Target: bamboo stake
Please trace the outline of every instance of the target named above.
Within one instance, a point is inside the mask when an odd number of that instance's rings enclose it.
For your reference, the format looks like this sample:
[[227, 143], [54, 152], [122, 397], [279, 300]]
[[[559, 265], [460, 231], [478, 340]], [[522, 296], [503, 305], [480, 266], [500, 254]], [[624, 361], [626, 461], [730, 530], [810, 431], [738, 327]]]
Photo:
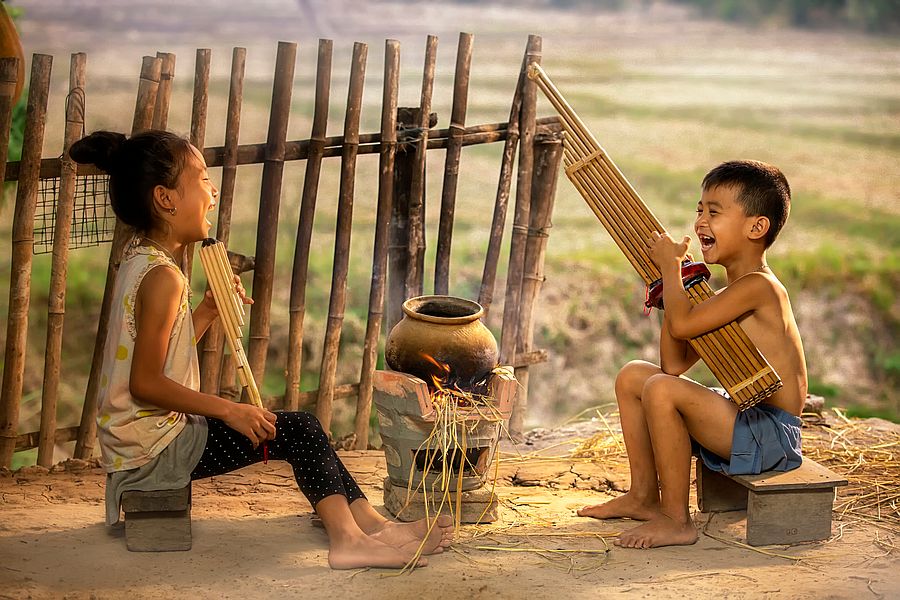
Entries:
[[50, 55], [33, 54], [20, 173], [13, 218], [8, 320], [0, 401], [0, 466], [9, 467], [14, 453], [24, 375], [27, 344], [28, 313], [30, 298], [33, 234], [33, 223], [39, 186], [40, 155], [44, 136], [52, 60]]
[[57, 422], [58, 392], [65, 311], [68, 246], [74, 209], [74, 202], [76, 183], [76, 164], [68, 154], [70, 146], [81, 137], [84, 131], [85, 113], [85, 76], [86, 56], [83, 52], [71, 55], [68, 96], [66, 106], [64, 141], [61, 162], [63, 172], [59, 184], [59, 192], [55, 222], [48, 308], [47, 337], [46, 341], [37, 465], [48, 467], [52, 466]]
[[[88, 459], [93, 451], [96, 435], [96, 425], [95, 420], [98, 403], [100, 375], [108, 330], [114, 284], [124, 250], [132, 236], [128, 228], [117, 218], [109, 259], [104, 292], [92, 359], [91, 369], [82, 412], [75, 452], [75, 458]], [[150, 128], [157, 94], [161, 68], [161, 60], [156, 57], [143, 57], [132, 128], [132, 135]]]
[[248, 355], [250, 367], [257, 380], [264, 381], [266, 360], [270, 331], [270, 316], [277, 238], [277, 229], [284, 164], [285, 143], [289, 116], [297, 47], [295, 43], [279, 42], [277, 55], [268, 133], [266, 158], [262, 178], [256, 245], [253, 284], [254, 307], [251, 311], [249, 351]]
[[478, 301], [484, 309], [486, 318], [492, 303], [497, 270], [505, 225], [512, 178], [512, 169], [519, 138], [519, 126], [523, 88], [525, 84], [531, 41], [529, 40], [523, 59], [511, 106], [506, 137], [501, 162], [501, 166], [489, 238]]
[[406, 278], [406, 298], [422, 295], [423, 291], [425, 240], [424, 230], [425, 224], [425, 192], [427, 141], [428, 141], [438, 37], [429, 34], [426, 42], [425, 61], [420, 102], [419, 122], [420, 136], [415, 152], [415, 164], [412, 175], [409, 210], [408, 260]]
[[[568, 104], [537, 63], [530, 67], [529, 73], [562, 117], [567, 134], [565, 150], [566, 173], [648, 286], [660, 278], [660, 271], [649, 255], [646, 242], [652, 231], [664, 232], [663, 228], [577, 115]], [[691, 340], [691, 344], [723, 385], [740, 409], [749, 407], [774, 393], [782, 384], [778, 376], [735, 321]], [[689, 287], [687, 293], [692, 303], [697, 304], [712, 296], [713, 292], [705, 280]]]
[[[407, 299], [406, 286], [409, 258], [408, 254], [409, 236], [409, 213], [411, 182], [415, 154], [407, 145], [401, 144], [397, 150], [394, 167], [392, 212], [389, 231], [388, 266], [388, 292], [386, 329], [388, 333], [403, 317], [402, 304]], [[417, 115], [413, 115], [413, 111], [419, 109], [400, 108], [397, 115], [398, 129], [402, 134], [410, 129], [414, 129], [418, 120]]]
[[306, 305], [306, 293], [310, 252], [321, 167], [327, 129], [332, 67], [333, 40], [319, 39], [315, 102], [309, 156], [307, 160], [297, 230], [297, 238], [293, 260], [289, 318], [288, 351], [284, 403], [286, 411], [297, 411], [300, 407], [299, 400], [302, 369], [302, 346]]
[[400, 45], [397, 40], [387, 40], [385, 46], [384, 83], [382, 103], [381, 133], [382, 137], [382, 151], [379, 158], [379, 184], [372, 272], [367, 323], [354, 428], [355, 436], [354, 449], [367, 450], [373, 388], [373, 379], [376, 366], [384, 303], [388, 245], [388, 229], [392, 212], [394, 162], [396, 150], [397, 112], [399, 79]]
[[[246, 48], [235, 47], [233, 51], [229, 95], [226, 118], [224, 152], [222, 163], [222, 178], [219, 196], [216, 238], [227, 245], [230, 237], [230, 228], [237, 168], [238, 148], [244, 74], [246, 59]], [[217, 395], [220, 391], [219, 384], [225, 358], [223, 347], [224, 341], [220, 324], [214, 321], [204, 337], [205, 341], [202, 350], [201, 373], [201, 391]], [[191, 120], [198, 125], [197, 140], [206, 136], [200, 136], [199, 127], [201, 118]], [[198, 68], [202, 65], [198, 50]], [[205, 69], [208, 78], [208, 60]], [[230, 373], [234, 370], [229, 368], [224, 370]], [[206, 111], [206, 103], [203, 103], [203, 111]], [[206, 119], [202, 119], [204, 129]]]
[[157, 91], [157, 99], [154, 108], [152, 120], [152, 129], [166, 130], [167, 126], [169, 107], [171, 98], [175, 68], [176, 56], [172, 53], [157, 52], [156, 56], [161, 60], [161, 68], [159, 85]]
[[[527, 232], [530, 217], [531, 183], [533, 164], [533, 141], [535, 130], [536, 98], [537, 89], [530, 77], [524, 84], [522, 95], [522, 108], [520, 117], [521, 139], [517, 180], [515, 214], [511, 242], [501, 334], [500, 351], [500, 364], [511, 364], [516, 354], [516, 332], [519, 325], [519, 309]], [[542, 40], [540, 36], [530, 35], [528, 45], [527, 58], [528, 64], [539, 64], [541, 56]]]
[[[202, 153], [204, 148], [207, 116], [208, 92], [211, 53], [210, 49], [198, 49], [196, 53], [195, 70], [190, 133], [190, 143]], [[195, 243], [190, 243], [186, 245], [183, 259], [182, 270], [190, 282], [191, 278]], [[205, 346], [205, 342], [201, 339], [201, 345]], [[173, 56], [173, 70], [174, 68], [174, 54]]]
[[[533, 182], [531, 192], [532, 205], [525, 257], [522, 285], [521, 321], [517, 333], [517, 349], [524, 354], [532, 350], [534, 322], [534, 308], [544, 280], [544, 260], [551, 220], [562, 153], [562, 134], [558, 131], [553, 133], [546, 132], [536, 135]], [[516, 400], [509, 423], [509, 433], [514, 440], [522, 435], [527, 410], [529, 369], [525, 366], [515, 369], [515, 377], [519, 384]]]
[[324, 431], [330, 432], [335, 379], [340, 340], [346, 302], [347, 278], [349, 263], [350, 245], [359, 126], [367, 56], [367, 44], [356, 42], [354, 46], [351, 66], [350, 81], [344, 125], [345, 144], [341, 162], [341, 171], [331, 290], [322, 361], [319, 376], [319, 388], [316, 406], [316, 415]]
[[462, 141], [462, 136], [465, 129], [465, 123], [473, 41], [474, 36], [469, 33], [460, 33], [459, 37], [451, 113], [450, 132], [447, 148], [441, 201], [434, 283], [434, 294], [447, 295], [449, 291], [449, 275], [452, 237]]
[[2, 182], [7, 181], [7, 163], [12, 111], [16, 101], [16, 91], [18, 83], [18, 75], [20, 67], [19, 59], [12, 57], [0, 58], [0, 194], [4, 193]]

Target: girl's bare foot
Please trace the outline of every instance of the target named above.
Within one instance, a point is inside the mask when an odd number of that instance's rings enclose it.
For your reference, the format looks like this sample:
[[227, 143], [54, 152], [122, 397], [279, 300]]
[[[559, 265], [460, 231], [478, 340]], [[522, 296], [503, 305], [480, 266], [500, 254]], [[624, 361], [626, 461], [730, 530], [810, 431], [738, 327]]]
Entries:
[[[331, 541], [328, 557], [329, 566], [333, 569], [349, 569], [370, 567], [391, 568], [403, 568], [414, 558], [414, 550], [405, 550], [382, 542], [361, 533], [357, 536], [346, 536]], [[428, 559], [421, 558], [416, 563], [417, 567], [425, 566]]]
[[694, 544], [698, 538], [698, 533], [689, 517], [686, 522], [681, 522], [659, 512], [657, 517], [644, 524], [622, 533], [615, 542], [616, 546], [632, 548], [648, 548], [671, 545], [687, 545]]
[[376, 530], [367, 532], [375, 539], [387, 544], [406, 550], [411, 548], [415, 552], [421, 544], [423, 554], [434, 554], [442, 552], [452, 542], [453, 528], [453, 521], [450, 516], [442, 515], [437, 518], [437, 522], [432, 525], [425, 519], [407, 523], [402, 523], [386, 520]]
[[644, 500], [637, 498], [632, 492], [628, 492], [605, 503], [585, 507], [577, 511], [577, 515], [599, 519], [620, 518], [625, 517], [637, 520], [650, 520], [659, 515], [659, 501], [655, 498]]

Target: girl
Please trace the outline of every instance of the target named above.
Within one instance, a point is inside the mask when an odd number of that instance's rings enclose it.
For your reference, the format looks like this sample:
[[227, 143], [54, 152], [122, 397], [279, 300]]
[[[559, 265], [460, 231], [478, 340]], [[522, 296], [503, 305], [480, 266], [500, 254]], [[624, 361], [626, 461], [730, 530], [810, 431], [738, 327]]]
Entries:
[[[219, 315], [209, 291], [193, 312], [190, 308], [190, 285], [180, 269], [187, 245], [208, 237], [211, 224], [206, 215], [215, 207], [218, 190], [210, 181], [203, 155], [185, 139], [164, 131], [148, 131], [126, 139], [123, 134], [97, 131], [73, 145], [70, 154], [77, 163], [94, 164], [109, 175], [110, 202], [117, 217], [136, 231], [135, 242], [126, 253], [117, 275], [101, 379], [97, 427], [103, 465], [108, 472], [106, 492], [107, 524], [118, 523], [121, 493], [128, 490], [178, 489], [193, 480], [222, 474], [263, 460], [262, 443], [267, 442], [269, 457], [290, 462], [299, 487], [323, 521], [330, 543], [328, 558], [331, 568], [402, 567], [410, 561], [421, 543], [424, 553], [440, 553], [450, 542], [452, 527], [448, 516], [429, 527], [425, 520], [406, 524], [389, 521], [376, 512], [340, 461], [315, 417], [306, 413], [275, 413], [200, 392], [196, 342]], [[247, 305], [252, 303], [235, 275], [235, 289]]]

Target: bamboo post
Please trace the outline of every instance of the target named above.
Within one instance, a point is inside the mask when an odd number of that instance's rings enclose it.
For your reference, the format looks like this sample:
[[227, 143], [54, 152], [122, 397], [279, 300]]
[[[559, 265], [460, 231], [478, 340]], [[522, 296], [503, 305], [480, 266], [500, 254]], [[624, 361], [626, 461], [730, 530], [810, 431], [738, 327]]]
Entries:
[[[519, 307], [521, 294], [524, 259], [530, 215], [531, 183], [533, 164], [533, 141], [535, 129], [536, 99], [537, 89], [535, 83], [527, 78], [523, 86], [520, 122], [522, 133], [519, 156], [514, 220], [511, 238], [510, 255], [506, 285], [500, 347], [500, 364], [514, 364], [516, 352], [516, 338], [519, 325]], [[539, 63], [541, 56], [541, 40], [540, 36], [530, 35], [528, 45], [527, 64]]]
[[[562, 153], [562, 136], [557, 126], [556, 131], [545, 130], [535, 135], [534, 168], [531, 193], [530, 222], [526, 247], [522, 285], [522, 300], [519, 313], [519, 325], [516, 344], [518, 353], [525, 354], [532, 350], [534, 322], [534, 308], [544, 280], [544, 259], [549, 233]], [[527, 412], [529, 369], [527, 365], [515, 368], [515, 375], [519, 387], [509, 424], [511, 438], [518, 439], [522, 437], [525, 416]]]
[[420, 102], [419, 123], [420, 137], [416, 144], [414, 168], [412, 174], [409, 209], [408, 252], [406, 287], [406, 298], [422, 295], [423, 285], [425, 242], [425, 191], [427, 146], [431, 109], [438, 37], [429, 34], [426, 42], [425, 61]]
[[12, 111], [16, 101], [16, 91], [21, 83], [18, 79], [21, 65], [19, 59], [14, 57], [0, 58], [0, 198], [4, 193], [4, 183], [6, 179], [6, 171], [11, 123]]
[[[392, 211], [389, 232], [388, 265], [388, 290], [386, 330], [390, 331], [402, 317], [402, 304], [407, 299], [406, 284], [409, 259], [408, 252], [410, 195], [412, 174], [414, 166], [415, 154], [406, 144], [398, 144], [394, 165]], [[415, 128], [418, 121], [417, 109], [407, 107], [398, 109], [397, 120], [397, 128], [402, 136], [406, 130]]]
[[155, 103], [152, 120], [152, 129], [166, 130], [167, 126], [169, 107], [171, 98], [175, 68], [176, 56], [172, 53], [157, 52], [157, 56], [161, 61], [160, 81], [157, 91], [157, 99]]
[[473, 41], [474, 36], [469, 33], [460, 33], [458, 45], [451, 112], [450, 135], [447, 145], [442, 193], [435, 268], [434, 287], [434, 294], [445, 295], [449, 293], [449, 278], [452, 235], [462, 141], [462, 136], [465, 129], [465, 123]]
[[2, 382], [0, 393], [0, 466], [9, 467], [15, 450], [19, 412], [24, 377], [30, 295], [34, 216], [39, 188], [39, 175], [52, 64], [52, 57], [48, 55], [33, 54], [24, 137], [12, 229], [11, 268], [9, 294], [9, 307]]
[[373, 387], [374, 372], [376, 367], [384, 304], [388, 243], [388, 229], [392, 212], [394, 164], [397, 140], [397, 113], [399, 78], [400, 44], [395, 40], [387, 40], [385, 47], [384, 84], [382, 106], [381, 133], [382, 137], [379, 161], [379, 184], [372, 272], [367, 323], [354, 428], [355, 436], [354, 449], [363, 450], [367, 449]]
[[72, 54], [70, 68], [69, 91], [66, 104], [66, 118], [63, 149], [61, 160], [61, 172], [54, 232], [46, 342], [37, 464], [47, 467], [52, 466], [57, 420], [58, 391], [65, 310], [68, 247], [74, 208], [77, 166], [68, 154], [70, 146], [81, 137], [84, 130], [85, 114], [85, 75], [86, 55], [82, 53]]
[[498, 264], [505, 226], [515, 155], [520, 135], [520, 119], [522, 96], [522, 91], [525, 84], [529, 53], [531, 48], [530, 38], [524, 56], [516, 87], [514, 91], [508, 122], [507, 136], [505, 140], [489, 238], [478, 301], [487, 315], [492, 304]]
[[[233, 51], [225, 130], [224, 152], [221, 184], [219, 196], [216, 238], [227, 246], [230, 235], [230, 225], [236, 179], [243, 83], [246, 59], [246, 49], [236, 46]], [[219, 383], [224, 361], [224, 340], [221, 324], [214, 321], [204, 337], [205, 342], [202, 348], [201, 365], [201, 391], [217, 395], [220, 391]], [[206, 102], [195, 102], [197, 118], [192, 117], [192, 125], [197, 124], [197, 129], [192, 128], [192, 138], [205, 139], [205, 122]], [[209, 63], [208, 56], [202, 60], [198, 49], [197, 69], [198, 73], [195, 77], [208, 79]], [[205, 118], [200, 118], [201, 106]], [[202, 122], [203, 132], [199, 130]]]
[[322, 362], [319, 375], [316, 415], [325, 432], [330, 432], [335, 379], [341, 332], [346, 302], [347, 277], [349, 261], [356, 161], [358, 149], [359, 128], [367, 55], [367, 44], [356, 42], [354, 46], [351, 67], [350, 81], [344, 127], [344, 143], [342, 157], [332, 280]]
[[[90, 373], [79, 428], [74, 457], [82, 459], [89, 458], [92, 453], [96, 436], [96, 426], [95, 419], [98, 403], [100, 376], [108, 330], [114, 284], [124, 250], [132, 236], [128, 228], [117, 219], [110, 251], [104, 294], [99, 317]], [[132, 128], [132, 135], [151, 127], [161, 70], [161, 61], [158, 57], [143, 57]]]
[[300, 387], [302, 371], [302, 346], [306, 301], [306, 292], [309, 258], [322, 160], [325, 147], [330, 96], [333, 48], [333, 40], [319, 39], [314, 112], [309, 151], [306, 166], [293, 263], [289, 315], [288, 351], [284, 405], [286, 410], [295, 411], [299, 409]]
[[295, 43], [279, 42], [277, 54], [264, 167], [262, 177], [255, 257], [255, 265], [252, 290], [255, 305], [251, 311], [248, 360], [256, 381], [263, 385], [270, 330], [270, 315], [276, 251], [278, 218], [284, 165], [285, 145], [290, 108], [297, 47]]
[[[190, 143], [202, 153], [204, 148], [207, 116], [208, 92], [211, 53], [211, 49], [197, 49], [196, 54], [194, 83], [190, 132]], [[191, 277], [195, 243], [189, 243], [186, 247], [183, 259], [182, 270], [190, 282]], [[174, 71], [174, 54], [173, 56], [173, 73]]]

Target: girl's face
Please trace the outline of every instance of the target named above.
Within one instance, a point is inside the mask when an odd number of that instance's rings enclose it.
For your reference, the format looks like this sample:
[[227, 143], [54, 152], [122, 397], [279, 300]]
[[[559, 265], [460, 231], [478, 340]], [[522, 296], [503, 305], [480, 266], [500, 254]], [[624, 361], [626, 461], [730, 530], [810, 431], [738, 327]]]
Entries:
[[175, 190], [174, 205], [177, 213], [169, 220], [174, 229], [175, 235], [184, 243], [195, 242], [209, 237], [211, 223], [208, 218], [208, 213], [215, 208], [218, 190], [210, 180], [204, 158], [198, 149], [191, 145], [191, 152], [187, 158], [184, 168], [180, 176]]

